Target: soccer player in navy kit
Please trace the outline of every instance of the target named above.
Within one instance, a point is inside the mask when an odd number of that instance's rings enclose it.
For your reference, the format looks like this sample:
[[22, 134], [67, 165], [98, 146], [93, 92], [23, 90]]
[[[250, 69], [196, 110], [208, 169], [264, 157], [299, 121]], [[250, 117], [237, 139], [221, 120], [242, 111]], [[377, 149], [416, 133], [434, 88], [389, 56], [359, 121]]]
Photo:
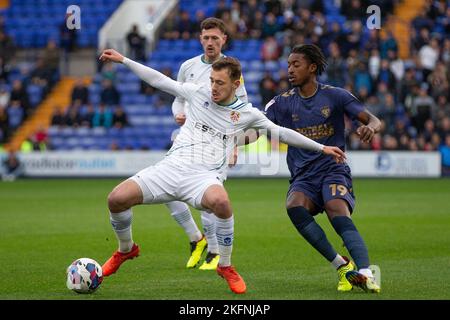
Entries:
[[[338, 291], [350, 291], [355, 285], [369, 292], [380, 292], [380, 286], [376, 283], [369, 266], [369, 259], [367, 247], [351, 219], [351, 214], [355, 205], [350, 168], [346, 163], [336, 163], [330, 157], [289, 146], [287, 156], [287, 162], [291, 174], [290, 187], [287, 195], [286, 206], [289, 217], [299, 233], [337, 269], [339, 278]], [[338, 147], [345, 151], [345, 130], [344, 115], [363, 123], [356, 131], [363, 142], [370, 142], [374, 135], [380, 128], [380, 121], [367, 110], [363, 106], [352, 94], [343, 89], [319, 83], [316, 78], [325, 70], [326, 60], [320, 49], [314, 45], [298, 45], [293, 48], [288, 59], [288, 76], [293, 88], [271, 100], [266, 106], [266, 116], [276, 124], [292, 129], [320, 143]], [[358, 269], [354, 265], [348, 258], [340, 256], [329, 242], [323, 230], [314, 220], [314, 215], [325, 211], [334, 229], [343, 240]]]

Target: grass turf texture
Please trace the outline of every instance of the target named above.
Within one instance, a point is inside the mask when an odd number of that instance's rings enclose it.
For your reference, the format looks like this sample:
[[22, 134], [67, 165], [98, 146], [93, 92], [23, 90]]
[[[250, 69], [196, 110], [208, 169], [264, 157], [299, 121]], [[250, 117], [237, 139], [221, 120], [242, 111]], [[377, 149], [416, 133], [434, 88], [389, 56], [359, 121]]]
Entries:
[[[117, 273], [105, 279], [101, 286], [94, 294], [80, 295], [68, 290], [65, 285], [67, 267], [75, 258], [90, 257], [102, 264], [118, 246], [110, 224], [106, 201], [107, 195], [119, 180], [23, 180], [12, 183], [0, 183], [0, 299], [169, 299], [173, 300], [232, 299], [450, 299], [450, 181], [421, 179], [413, 180], [375, 180], [355, 179], [354, 188], [357, 198], [357, 205], [353, 218], [368, 247], [372, 263], [381, 266], [382, 294], [370, 295], [357, 288], [347, 294], [336, 292], [337, 275], [326, 261], [301, 238], [289, 220], [284, 208], [284, 200], [288, 185], [287, 180], [252, 180], [234, 179], [226, 182], [235, 214], [235, 237], [232, 261], [246, 281], [249, 293], [237, 296], [231, 293], [224, 280], [211, 271], [189, 270], [184, 268], [189, 252], [188, 239], [163, 205], [134, 207], [133, 236], [141, 248], [141, 257], [124, 263]], [[319, 215], [317, 220], [327, 234], [329, 239], [341, 254], [348, 254], [324, 215]], [[201, 225], [198, 212], [193, 210], [196, 221]]]

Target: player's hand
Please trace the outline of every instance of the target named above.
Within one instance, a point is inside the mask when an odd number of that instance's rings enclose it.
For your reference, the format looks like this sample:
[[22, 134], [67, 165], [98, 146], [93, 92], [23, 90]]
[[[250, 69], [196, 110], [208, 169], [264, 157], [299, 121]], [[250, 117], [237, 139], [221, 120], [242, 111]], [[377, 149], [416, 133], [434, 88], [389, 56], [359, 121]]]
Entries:
[[372, 139], [375, 134], [375, 130], [369, 126], [363, 125], [364, 126], [360, 126], [356, 131], [356, 132], [359, 136], [361, 141], [365, 143], [370, 143]]
[[345, 154], [340, 148], [332, 146], [324, 146], [323, 151], [324, 154], [329, 155], [333, 157], [337, 163], [344, 163], [346, 159], [346, 155]]
[[104, 62], [109, 61], [118, 63], [122, 63], [124, 59], [124, 56], [113, 49], [107, 49], [105, 50], [104, 50], [99, 59], [99, 60]]
[[228, 166], [230, 168], [234, 167], [236, 165], [238, 157], [238, 150], [237, 146], [235, 146], [233, 152], [233, 153], [230, 159]]
[[184, 124], [186, 120], [186, 115], [183, 113], [179, 113], [175, 115], [175, 120], [177, 124], [181, 126], [184, 125]]

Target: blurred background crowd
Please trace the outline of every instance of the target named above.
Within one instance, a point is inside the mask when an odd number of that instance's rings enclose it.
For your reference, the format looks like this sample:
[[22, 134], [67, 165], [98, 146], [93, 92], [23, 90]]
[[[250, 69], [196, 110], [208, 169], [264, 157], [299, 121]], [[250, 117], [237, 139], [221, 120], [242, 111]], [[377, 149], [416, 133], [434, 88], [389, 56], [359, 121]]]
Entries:
[[[448, 1], [430, 0], [421, 1], [307, 0], [211, 0], [192, 1], [182, 0], [166, 18], [158, 33], [158, 37], [152, 44], [135, 25], [130, 29], [125, 39], [128, 56], [157, 68], [174, 79], [182, 61], [203, 53], [198, 40], [200, 21], [210, 16], [221, 18], [227, 26], [229, 38], [223, 53], [240, 58], [250, 102], [262, 109], [269, 99], [290, 89], [287, 77], [287, 58], [293, 45], [303, 43], [317, 44], [326, 54], [328, 66], [320, 81], [324, 83], [345, 88], [354, 94], [368, 109], [382, 120], [382, 130], [369, 145], [362, 143], [354, 132], [355, 124], [348, 121], [347, 146], [349, 150], [384, 150], [441, 151], [444, 170], [450, 169], [450, 7]], [[92, 77], [75, 78], [66, 89], [62, 80], [68, 73], [68, 64], [74, 52], [91, 48], [97, 53], [97, 32], [122, 1], [99, 1], [99, 9], [83, 10], [83, 17], [89, 31], [66, 29], [64, 19], [53, 19], [48, 26], [29, 34], [34, 19], [26, 16], [27, 10], [42, 8], [42, 19], [52, 14], [49, 8], [51, 0], [32, 1], [12, 1], [0, 11], [0, 145], [9, 146], [22, 129], [22, 138], [19, 147], [22, 151], [41, 150], [100, 149], [104, 150], [139, 149], [159, 150], [170, 147], [170, 136], [176, 126], [171, 118], [171, 104], [174, 98], [143, 83], [121, 66], [96, 62], [96, 69]], [[381, 29], [367, 29], [367, 7], [374, 4], [381, 9]], [[32, 130], [26, 130], [27, 120], [40, 119], [44, 120]], [[51, 95], [65, 95], [59, 99], [46, 99]], [[32, 60], [26, 52], [30, 50], [35, 53]], [[69, 3], [61, 1], [61, 8]]]

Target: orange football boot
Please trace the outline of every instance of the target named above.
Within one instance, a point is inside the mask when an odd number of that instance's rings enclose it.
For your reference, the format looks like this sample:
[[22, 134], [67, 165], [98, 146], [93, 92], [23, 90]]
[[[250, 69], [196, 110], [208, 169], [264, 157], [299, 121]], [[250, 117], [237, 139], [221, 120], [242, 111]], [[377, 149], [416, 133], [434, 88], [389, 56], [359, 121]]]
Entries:
[[246, 285], [242, 277], [238, 274], [233, 266], [230, 266], [222, 267], [218, 265], [216, 270], [217, 270], [218, 275], [225, 279], [227, 282], [230, 288], [234, 293], [238, 294], [242, 294], [246, 292]]
[[122, 263], [129, 259], [132, 259], [139, 256], [139, 247], [135, 244], [133, 244], [133, 246], [130, 252], [124, 253], [117, 251], [112, 255], [112, 257], [105, 262], [102, 267], [103, 276], [107, 277], [108, 276], [114, 273], [118, 270]]

